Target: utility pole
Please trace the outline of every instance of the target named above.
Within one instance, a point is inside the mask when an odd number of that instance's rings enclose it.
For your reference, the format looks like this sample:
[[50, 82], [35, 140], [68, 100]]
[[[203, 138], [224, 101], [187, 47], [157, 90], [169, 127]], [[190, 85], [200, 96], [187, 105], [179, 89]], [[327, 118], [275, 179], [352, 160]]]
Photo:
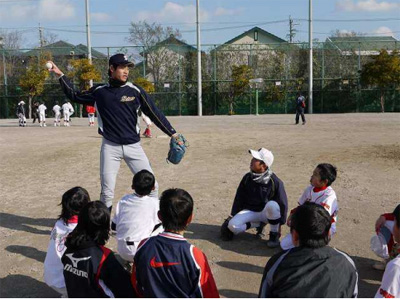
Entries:
[[39, 24], [39, 37], [40, 45], [41, 49], [43, 47], [45, 43], [43, 37], [43, 29], [40, 25], [40, 22]]
[[201, 52], [200, 31], [200, 26], [199, 13], [200, 15], [199, 8], [199, 0], [196, 0], [196, 15], [197, 35], [197, 62], [198, 70], [197, 74], [198, 78], [198, 88], [197, 92], [198, 98], [198, 116], [202, 116], [202, 78], [201, 57]]
[[[86, 13], [86, 29], [87, 41], [88, 57], [89, 63], [92, 64], [92, 60], [91, 45], [90, 26], [90, 21], [89, 4], [89, 0], [87, 0], [85, 1]], [[94, 86], [93, 85], [93, 80], [90, 80], [89, 83], [90, 87]]]
[[300, 24], [294, 23], [294, 21], [291, 17], [290, 15], [289, 17], [289, 33], [288, 35], [289, 39], [289, 43], [293, 43], [293, 40], [296, 34], [296, 32], [297, 30], [293, 27], [298, 25]]
[[308, 113], [312, 114], [313, 112], [313, 37], [312, 16], [312, 0], [309, 0], [309, 83], [308, 98], [309, 96], [308, 103]]

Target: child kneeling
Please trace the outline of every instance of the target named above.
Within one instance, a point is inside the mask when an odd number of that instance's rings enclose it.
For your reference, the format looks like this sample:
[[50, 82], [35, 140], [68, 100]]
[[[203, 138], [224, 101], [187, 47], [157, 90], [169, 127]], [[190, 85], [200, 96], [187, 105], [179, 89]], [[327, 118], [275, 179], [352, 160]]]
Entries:
[[87, 203], [91, 201], [87, 190], [81, 187], [75, 187], [63, 193], [61, 204], [62, 208], [61, 213], [51, 233], [44, 264], [44, 279], [45, 283], [63, 296], [61, 297], [67, 297], [67, 293], [63, 273], [63, 266], [61, 260], [61, 258], [66, 248], [64, 243], [67, 237], [75, 228], [78, 222], [78, 214]]
[[159, 198], [150, 196], [151, 191], [155, 189], [155, 178], [153, 174], [147, 170], [143, 170], [135, 174], [132, 183], [133, 194], [126, 195], [117, 204], [115, 215], [112, 221], [112, 230], [116, 231], [116, 238], [118, 242], [118, 252], [123, 259], [129, 262], [133, 262], [133, 259], [140, 241], [152, 235], [158, 234], [162, 228], [158, 215], [159, 207]]
[[68, 296], [76, 298], [95, 297], [101, 298], [108, 297], [135, 297], [135, 293], [130, 282], [130, 275], [117, 260], [112, 251], [104, 246], [109, 238], [110, 224], [110, 214], [105, 204], [99, 201], [94, 201], [86, 205], [79, 214], [78, 224], [74, 231], [68, 236], [65, 244], [67, 248], [61, 260], [64, 266], [63, 270]]
[[189, 193], [181, 189], [170, 189], [163, 192], [160, 198], [160, 208], [159, 215], [165, 230], [166, 231], [156, 236], [151, 237], [142, 241], [135, 256], [132, 274], [132, 283], [137, 293], [141, 297], [174, 298], [214, 297], [220, 297], [210, 268], [206, 257], [203, 252], [189, 243], [183, 236], [185, 230], [192, 220], [193, 214], [193, 200]]
[[[336, 233], [336, 225], [338, 209], [337, 195], [330, 185], [336, 180], [337, 170], [335, 166], [327, 163], [322, 163], [315, 168], [310, 179], [310, 185], [305, 189], [297, 204], [302, 205], [307, 202], [315, 203], [325, 208], [332, 217], [332, 222], [330, 230], [330, 238]], [[286, 250], [294, 247], [291, 234], [287, 234], [281, 241], [281, 248]], [[287, 222], [288, 226], [290, 226], [291, 216], [297, 208], [292, 210]]]

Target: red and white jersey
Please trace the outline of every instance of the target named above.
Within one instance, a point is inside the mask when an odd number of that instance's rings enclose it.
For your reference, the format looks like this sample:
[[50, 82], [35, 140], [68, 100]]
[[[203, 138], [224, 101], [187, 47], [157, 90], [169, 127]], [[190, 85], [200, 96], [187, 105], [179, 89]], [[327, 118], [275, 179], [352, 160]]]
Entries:
[[74, 230], [77, 225], [78, 220], [78, 216], [74, 216], [69, 219], [68, 224], [65, 224], [63, 220], [59, 219], [56, 223], [51, 233], [50, 240], [48, 245], [47, 252], [44, 264], [44, 279], [47, 285], [51, 287], [60, 288], [65, 288], [65, 282], [63, 274], [63, 265], [61, 261], [61, 258], [64, 253], [66, 249], [65, 245], [65, 241], [70, 232]]
[[53, 112], [56, 114], [54, 115], [59, 115], [60, 113], [61, 107], [59, 105], [55, 105], [54, 107], [53, 105]]
[[46, 109], [47, 111], [47, 107], [43, 104], [41, 104], [41, 106], [40, 104], [38, 108], [39, 112], [39, 113], [44, 114], [45, 112]]
[[400, 255], [387, 264], [385, 271], [383, 276], [381, 285], [374, 298], [400, 298]]
[[298, 201], [299, 205], [302, 205], [306, 202], [312, 202], [320, 205], [324, 207], [329, 213], [332, 216], [333, 220], [331, 231], [331, 233], [336, 233], [336, 227], [335, 222], [337, 221], [338, 205], [336, 194], [332, 187], [330, 186], [322, 190], [315, 188], [311, 185], [307, 187]]

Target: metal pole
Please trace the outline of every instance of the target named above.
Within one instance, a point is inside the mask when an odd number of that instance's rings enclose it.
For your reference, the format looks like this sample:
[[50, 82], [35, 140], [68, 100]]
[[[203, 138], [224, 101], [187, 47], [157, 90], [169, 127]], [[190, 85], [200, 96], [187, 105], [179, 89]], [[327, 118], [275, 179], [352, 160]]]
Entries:
[[313, 31], [312, 24], [312, 0], [309, 0], [309, 87], [308, 94], [309, 100], [308, 107], [308, 111], [311, 115], [313, 112], [313, 42], [312, 29]]
[[[92, 64], [92, 59], [91, 46], [90, 27], [90, 21], [89, 4], [89, 0], [85, 0], [86, 14], [86, 31], [87, 39], [88, 57], [89, 63]], [[93, 85], [93, 80], [89, 80], [91, 81], [89, 83], [91, 88]]]
[[8, 118], [9, 114], [8, 99], [8, 89], [7, 74], [6, 67], [5, 52], [4, 45], [2, 48], [3, 70], [4, 81], [5, 95], [5, 118]]
[[198, 79], [198, 88], [197, 92], [198, 100], [198, 116], [202, 116], [202, 79], [201, 58], [201, 53], [200, 32], [199, 11], [199, 0], [196, 0], [196, 16], [197, 36], [197, 55], [198, 75], [197, 73]]
[[259, 114], [258, 103], [258, 89], [256, 86], [256, 116], [260, 115]]

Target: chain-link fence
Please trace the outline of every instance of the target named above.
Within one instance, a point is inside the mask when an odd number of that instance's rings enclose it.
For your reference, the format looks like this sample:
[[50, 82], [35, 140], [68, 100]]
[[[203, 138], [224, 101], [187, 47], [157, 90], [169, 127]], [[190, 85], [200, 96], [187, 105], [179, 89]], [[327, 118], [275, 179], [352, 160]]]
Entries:
[[[251, 114], [256, 112], [256, 100], [259, 113], [293, 113], [295, 109], [295, 94], [300, 91], [307, 96], [308, 84], [308, 44], [277, 43], [279, 44], [244, 44], [203, 45], [202, 60], [203, 115], [228, 114], [231, 102], [235, 114]], [[369, 42], [346, 42], [328, 39], [325, 43], [314, 43], [313, 82], [313, 112], [319, 113], [362, 112], [379, 112], [381, 108], [380, 103], [380, 90], [371, 88], [367, 89], [361, 85], [360, 76], [363, 66], [384, 48], [390, 53], [399, 49], [398, 41], [388, 41], [373, 40]], [[154, 84], [155, 91], [152, 95], [160, 109], [167, 115], [197, 115], [197, 50], [191, 45], [181, 44], [164, 44], [158, 47], [146, 48], [136, 46], [92, 48], [93, 63], [101, 73], [103, 82], [108, 81], [108, 58], [115, 53], [124, 53], [137, 63], [131, 72], [130, 77], [132, 81], [142, 76]], [[51, 56], [54, 62], [67, 74], [71, 69], [70, 59], [78, 59], [86, 57], [86, 51], [84, 46], [63, 45], [58, 47], [45, 47], [38, 49], [30, 49], [14, 50], [0, 49], [2, 61], [0, 69], [0, 118], [15, 117], [16, 104], [21, 100], [27, 102], [28, 92], [21, 87], [21, 78], [31, 64], [40, 60], [44, 53]], [[254, 88], [249, 87], [247, 91], [239, 96], [232, 97], [232, 66], [247, 65], [251, 70], [253, 78], [262, 78], [264, 83], [258, 86], [258, 98]], [[44, 102], [50, 111], [56, 101], [61, 103], [65, 98], [53, 74], [45, 82], [44, 91], [33, 99]], [[400, 92], [398, 86], [393, 84], [385, 90], [385, 111], [400, 112]]]

